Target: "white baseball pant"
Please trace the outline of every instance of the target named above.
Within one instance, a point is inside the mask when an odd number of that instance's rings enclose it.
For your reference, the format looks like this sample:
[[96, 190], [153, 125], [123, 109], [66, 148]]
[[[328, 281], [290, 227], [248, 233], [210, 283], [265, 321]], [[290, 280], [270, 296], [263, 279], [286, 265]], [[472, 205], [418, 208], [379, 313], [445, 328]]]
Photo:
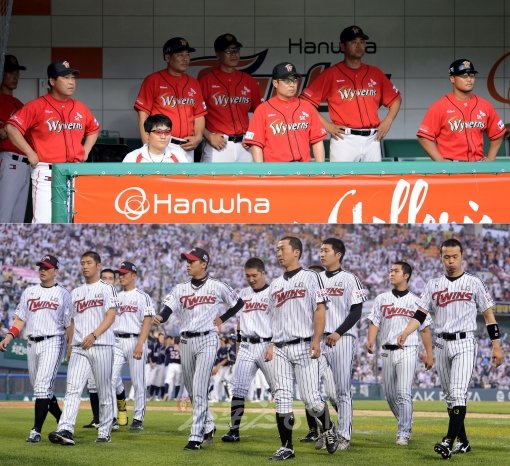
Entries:
[[348, 134], [344, 134], [342, 139], [337, 139], [331, 138], [330, 143], [330, 162], [378, 162], [382, 161], [381, 143], [375, 139], [377, 133], [375, 133], [370, 136], [363, 136]]
[[253, 162], [253, 158], [251, 152], [243, 147], [241, 142], [237, 143], [232, 141], [227, 141], [226, 146], [220, 150], [213, 148], [207, 141], [204, 146], [201, 162]]
[[50, 399], [53, 397], [54, 382], [57, 374], [58, 368], [61, 362], [65, 346], [64, 335], [54, 337], [38, 342], [28, 342], [28, 351], [27, 356], [30, 381], [33, 387], [35, 398]]
[[33, 219], [31, 223], [51, 223], [52, 219], [51, 198], [51, 179], [52, 175], [51, 164], [39, 162], [32, 170], [31, 176], [32, 182]]
[[28, 163], [22, 162], [29, 159], [25, 156], [9, 152], [0, 152], [0, 223], [23, 223], [27, 206], [31, 170]]

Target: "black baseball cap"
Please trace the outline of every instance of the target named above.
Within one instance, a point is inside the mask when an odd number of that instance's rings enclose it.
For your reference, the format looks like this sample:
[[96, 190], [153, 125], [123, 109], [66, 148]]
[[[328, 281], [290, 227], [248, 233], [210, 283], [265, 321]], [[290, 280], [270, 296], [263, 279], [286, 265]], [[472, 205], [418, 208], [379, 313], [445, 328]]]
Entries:
[[471, 61], [465, 58], [456, 60], [450, 65], [449, 70], [449, 75], [451, 76], [460, 75], [468, 73], [476, 74], [479, 73], [475, 69]]
[[189, 52], [195, 52], [197, 49], [190, 47], [188, 41], [181, 37], [174, 37], [165, 42], [163, 49], [163, 55], [176, 53], [181, 52], [186, 50]]
[[343, 43], [354, 40], [355, 39], [359, 37], [363, 38], [364, 40], [368, 40], [369, 36], [366, 35], [361, 28], [355, 25], [353, 25], [346, 28], [341, 32], [340, 37], [340, 42]]
[[210, 258], [208, 253], [204, 249], [196, 247], [194, 247], [194, 248], [187, 252], [181, 253], [181, 259], [184, 260], [189, 260], [194, 261], [199, 260], [204, 262], [209, 263]]
[[55, 256], [47, 254], [40, 261], [36, 263], [36, 266], [43, 267], [45, 267], [49, 269], [58, 269], [59, 267], [59, 262], [58, 260]]
[[131, 262], [127, 261], [123, 261], [120, 266], [115, 272], [121, 274], [132, 272], [136, 274], [138, 271], [136, 265]]
[[18, 59], [13, 55], [9, 55], [9, 54], [4, 56], [4, 72], [11, 72], [21, 70], [26, 70], [26, 67], [19, 64]]
[[66, 60], [60, 60], [62, 61], [57, 61], [50, 64], [47, 69], [47, 74], [48, 78], [56, 78], [60, 76], [66, 76], [72, 74], [76, 76], [80, 74], [79, 70], [71, 67], [70, 63]]
[[217, 37], [214, 43], [214, 47], [215, 51], [224, 51], [229, 47], [233, 46], [237, 48], [242, 47], [242, 44], [237, 40], [236, 36], [231, 34], [227, 33]]
[[300, 77], [300, 76], [295, 67], [292, 63], [287, 62], [283, 62], [276, 65], [273, 69], [272, 75], [272, 79], [283, 79], [291, 77], [296, 77], [296, 78]]

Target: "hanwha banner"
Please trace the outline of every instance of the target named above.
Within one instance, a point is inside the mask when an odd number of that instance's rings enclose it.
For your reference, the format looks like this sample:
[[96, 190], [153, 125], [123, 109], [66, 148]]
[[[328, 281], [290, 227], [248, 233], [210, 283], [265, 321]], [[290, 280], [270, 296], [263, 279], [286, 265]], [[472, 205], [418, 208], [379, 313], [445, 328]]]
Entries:
[[338, 223], [510, 223], [510, 211], [505, 200], [510, 198], [510, 174], [489, 175], [479, 174], [463, 175], [406, 175], [312, 176], [308, 177], [300, 176], [167, 176], [77, 176], [75, 181], [74, 218], [75, 223]]

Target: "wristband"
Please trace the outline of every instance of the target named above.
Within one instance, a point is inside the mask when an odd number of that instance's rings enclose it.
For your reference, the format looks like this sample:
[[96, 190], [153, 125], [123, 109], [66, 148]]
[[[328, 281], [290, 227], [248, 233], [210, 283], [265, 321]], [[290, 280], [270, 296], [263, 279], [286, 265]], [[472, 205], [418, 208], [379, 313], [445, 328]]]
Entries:
[[13, 326], [11, 326], [8, 331], [13, 337], [13, 339], [17, 338], [19, 336], [20, 332], [20, 331], [17, 327]]
[[427, 314], [422, 311], [418, 309], [415, 313], [412, 318], [416, 320], [421, 324], [423, 324], [426, 318]]
[[238, 343], [241, 343], [242, 339], [241, 341], [241, 333], [238, 329], [237, 334], [236, 342]]
[[491, 340], [491, 341], [500, 339], [500, 334], [498, 324], [494, 323], [492, 324], [488, 324], [487, 327], [486, 325], [489, 336], [489, 337]]

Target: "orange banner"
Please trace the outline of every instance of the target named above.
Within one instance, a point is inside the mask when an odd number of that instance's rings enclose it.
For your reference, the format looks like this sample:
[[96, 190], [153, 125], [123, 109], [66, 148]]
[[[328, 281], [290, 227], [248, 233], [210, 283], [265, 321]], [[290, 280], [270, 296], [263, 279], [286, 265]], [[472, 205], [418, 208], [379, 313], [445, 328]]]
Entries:
[[353, 223], [510, 223], [510, 210], [506, 201], [510, 198], [510, 174], [486, 175], [463, 175], [368, 175], [333, 177], [329, 176], [304, 177], [300, 176], [170, 176], [79, 176], [75, 178], [74, 221], [80, 223]]

